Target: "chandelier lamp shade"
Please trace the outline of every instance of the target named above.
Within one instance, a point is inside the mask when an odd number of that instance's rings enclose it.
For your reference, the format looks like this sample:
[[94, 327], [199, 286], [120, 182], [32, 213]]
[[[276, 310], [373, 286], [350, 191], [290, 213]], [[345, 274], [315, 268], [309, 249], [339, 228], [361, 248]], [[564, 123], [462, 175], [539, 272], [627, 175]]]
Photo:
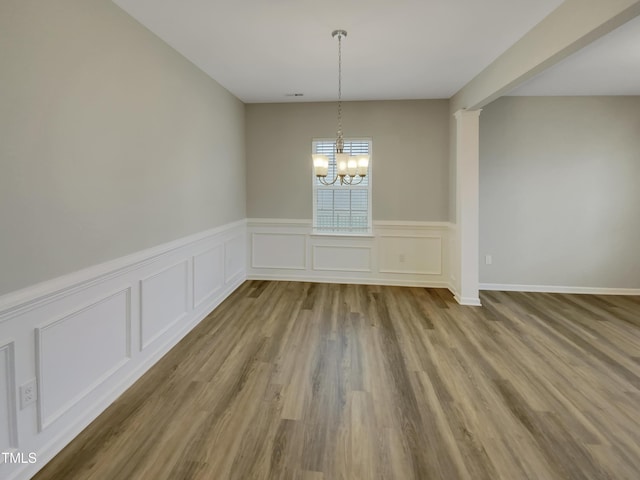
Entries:
[[330, 164], [330, 160], [329, 156], [322, 154], [316, 154], [312, 155], [313, 161], [314, 174], [321, 183], [325, 185], [334, 185], [337, 181], [341, 185], [355, 185], [360, 184], [368, 172], [369, 164], [369, 155], [364, 155], [352, 156], [348, 153], [344, 153], [344, 139], [342, 129], [342, 89], [341, 85], [342, 63], [341, 46], [342, 38], [347, 36], [346, 30], [333, 30], [332, 37], [337, 37], [338, 41], [338, 121], [337, 138], [335, 144], [335, 174], [332, 179], [327, 180]]

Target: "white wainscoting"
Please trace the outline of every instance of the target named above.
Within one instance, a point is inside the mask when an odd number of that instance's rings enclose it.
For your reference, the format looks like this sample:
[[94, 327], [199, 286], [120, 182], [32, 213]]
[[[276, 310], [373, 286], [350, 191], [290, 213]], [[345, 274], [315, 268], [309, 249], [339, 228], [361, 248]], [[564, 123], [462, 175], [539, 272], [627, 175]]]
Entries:
[[188, 262], [184, 260], [172, 266], [163, 269], [140, 281], [140, 347], [142, 351], [158, 339], [178, 322], [186, 317], [188, 309], [187, 291], [188, 287]]
[[373, 247], [370, 245], [363, 246], [353, 245], [332, 245], [312, 244], [313, 270], [319, 271], [342, 272], [372, 272], [372, 253]]
[[234, 235], [224, 241], [224, 278], [226, 284], [237, 283], [242, 283], [246, 278], [246, 228], [243, 228], [241, 232]]
[[[0, 372], [2, 375], [0, 378], [0, 452], [12, 452], [17, 446], [17, 419], [16, 396], [15, 374], [14, 361], [14, 342], [10, 341], [0, 345]], [[4, 463], [4, 458], [0, 458], [0, 464]]]
[[374, 222], [372, 235], [344, 235], [314, 234], [310, 220], [248, 219], [248, 278], [257, 279], [398, 285], [433, 287], [449, 287], [449, 232], [450, 224], [445, 222]]
[[[0, 450], [28, 456], [32, 452], [38, 456], [35, 464], [0, 463], [0, 478], [9, 480], [28, 479], [59, 451], [246, 279], [246, 221], [242, 220], [18, 291], [0, 298]], [[20, 409], [18, 387], [32, 381], [37, 385], [37, 402]]]
[[35, 329], [38, 389], [39, 395], [39, 430], [46, 428], [90, 392], [98, 387], [129, 360], [131, 350], [129, 341], [130, 321], [130, 287], [96, 302]]
[[251, 251], [252, 265], [256, 268], [282, 270], [306, 270], [306, 251], [307, 239], [305, 234], [288, 233], [255, 232], [251, 234], [251, 241], [252, 253]]
[[224, 245], [219, 244], [193, 256], [193, 282], [194, 286], [193, 293], [193, 304], [192, 308], [197, 308], [212, 297], [218, 294], [225, 282], [224, 265]]
[[[414, 274], [427, 275], [442, 275], [442, 265], [443, 261], [442, 248], [443, 241], [441, 236], [413, 235], [408, 236], [396, 235], [380, 235], [380, 271], [384, 273]], [[410, 259], [409, 263], [406, 258]]]

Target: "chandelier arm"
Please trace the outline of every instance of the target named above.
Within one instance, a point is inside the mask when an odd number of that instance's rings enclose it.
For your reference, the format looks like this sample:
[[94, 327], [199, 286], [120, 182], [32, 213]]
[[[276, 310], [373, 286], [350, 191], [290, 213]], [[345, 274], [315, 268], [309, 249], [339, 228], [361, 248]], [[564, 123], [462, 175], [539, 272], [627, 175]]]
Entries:
[[330, 186], [335, 184], [338, 179], [338, 175], [336, 173], [336, 175], [332, 181], [331, 182], [327, 182], [326, 177], [317, 177], [322, 184], [326, 186]]

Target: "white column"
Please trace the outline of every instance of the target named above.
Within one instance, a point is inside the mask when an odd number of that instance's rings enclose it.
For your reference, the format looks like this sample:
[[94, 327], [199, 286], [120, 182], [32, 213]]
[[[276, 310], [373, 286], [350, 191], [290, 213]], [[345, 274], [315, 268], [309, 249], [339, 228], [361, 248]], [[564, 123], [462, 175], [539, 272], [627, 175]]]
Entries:
[[456, 289], [455, 300], [462, 305], [480, 306], [479, 291], [479, 117], [481, 110], [459, 110], [454, 114], [456, 121], [456, 152], [455, 156], [456, 176], [456, 240], [454, 248], [456, 249]]

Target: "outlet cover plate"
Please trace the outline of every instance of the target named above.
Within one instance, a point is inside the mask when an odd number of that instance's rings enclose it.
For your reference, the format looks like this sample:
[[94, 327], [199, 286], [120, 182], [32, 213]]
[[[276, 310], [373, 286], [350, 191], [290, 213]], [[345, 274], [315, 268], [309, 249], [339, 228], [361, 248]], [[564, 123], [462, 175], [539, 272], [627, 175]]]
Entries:
[[33, 379], [20, 386], [20, 398], [21, 410], [32, 404], [36, 402], [37, 398], [37, 390], [36, 381], [37, 380]]

